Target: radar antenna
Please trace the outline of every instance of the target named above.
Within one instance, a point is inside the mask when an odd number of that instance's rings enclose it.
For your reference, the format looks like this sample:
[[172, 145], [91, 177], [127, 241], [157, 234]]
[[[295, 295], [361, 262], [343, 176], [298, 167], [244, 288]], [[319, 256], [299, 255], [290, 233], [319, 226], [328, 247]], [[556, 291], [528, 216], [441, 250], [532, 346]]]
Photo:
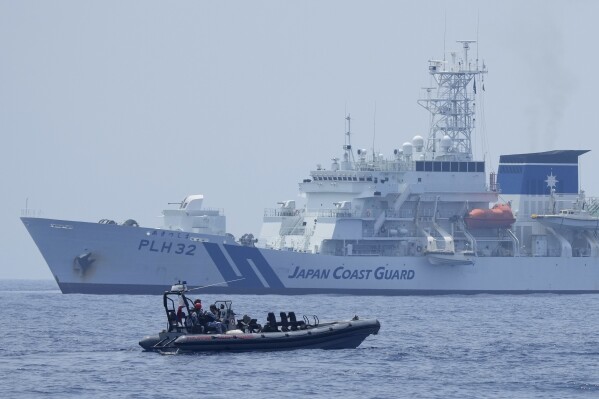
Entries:
[[[480, 70], [476, 59], [475, 65], [471, 65], [468, 55], [470, 44], [477, 42], [474, 40], [459, 40], [463, 48], [463, 59], [458, 59], [456, 54], [452, 53], [452, 60], [449, 66], [446, 61], [429, 60], [429, 72], [437, 82], [436, 95], [427, 87], [427, 97], [417, 102], [431, 113], [431, 126], [427, 143], [427, 152], [440, 155], [441, 150], [445, 150], [445, 155], [457, 160], [472, 160], [472, 147], [471, 136], [474, 129], [475, 115], [476, 76], [487, 73], [485, 64]], [[446, 135], [451, 141], [451, 147], [442, 149], [441, 141]], [[469, 89], [470, 82], [474, 83]]]

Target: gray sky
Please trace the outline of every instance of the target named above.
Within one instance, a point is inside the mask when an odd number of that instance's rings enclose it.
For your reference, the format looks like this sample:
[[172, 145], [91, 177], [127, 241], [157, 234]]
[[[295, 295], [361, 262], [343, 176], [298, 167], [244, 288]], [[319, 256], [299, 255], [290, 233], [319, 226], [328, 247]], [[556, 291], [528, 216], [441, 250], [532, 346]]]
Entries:
[[[428, 135], [428, 113], [415, 102], [430, 83], [427, 60], [443, 58], [444, 19], [446, 15], [446, 50], [460, 50], [454, 40], [475, 39], [478, 19], [479, 56], [490, 70], [485, 79], [484, 118], [478, 118], [489, 148], [485, 155], [495, 169], [500, 154], [559, 149], [593, 149], [582, 157], [582, 184], [588, 195], [599, 195], [599, 181], [592, 176], [599, 167], [599, 150], [596, 123], [596, 79], [599, 2], [589, 1], [279, 1], [14, 1], [0, 0], [0, 163], [2, 191], [0, 198], [0, 278], [52, 278], [45, 263], [18, 217], [26, 203], [44, 217], [91, 221], [108, 218], [121, 222], [132, 217], [145, 226], [158, 226], [161, 209], [191, 193], [204, 193], [206, 206], [225, 209], [229, 231], [238, 236], [247, 232], [259, 233], [264, 208], [275, 207], [278, 200], [297, 199], [297, 185], [318, 162], [328, 167], [331, 157], [342, 154], [345, 109], [352, 114], [353, 147], [372, 148], [374, 111], [376, 103], [376, 150], [387, 155], [416, 134]], [[477, 155], [483, 157], [481, 129], [476, 139]]]

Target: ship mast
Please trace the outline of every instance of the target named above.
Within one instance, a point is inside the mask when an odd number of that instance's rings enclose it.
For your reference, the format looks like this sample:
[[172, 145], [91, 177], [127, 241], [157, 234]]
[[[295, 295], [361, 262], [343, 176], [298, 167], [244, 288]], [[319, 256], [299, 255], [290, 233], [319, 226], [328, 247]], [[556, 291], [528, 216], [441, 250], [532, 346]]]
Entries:
[[349, 170], [353, 169], [353, 166], [355, 162], [354, 156], [351, 144], [351, 117], [348, 113], [345, 119], [347, 127], [347, 131], [345, 133], [345, 142], [343, 146], [344, 154], [344, 158], [341, 167], [342, 170]]
[[[437, 95], [432, 95], [431, 90], [427, 87], [427, 98], [418, 100], [419, 104], [431, 113], [431, 126], [427, 143], [427, 151], [430, 157], [434, 158], [442, 155], [457, 160], [472, 160], [471, 136], [474, 129], [475, 115], [476, 76], [487, 73], [485, 65], [479, 70], [478, 59], [472, 64], [468, 57], [468, 53], [471, 43], [477, 43], [472, 40], [457, 41], [463, 45], [463, 58], [456, 60], [457, 54], [451, 52], [451, 65], [447, 65], [447, 61], [429, 60], [429, 72], [437, 83]], [[473, 81], [470, 91], [468, 86]]]

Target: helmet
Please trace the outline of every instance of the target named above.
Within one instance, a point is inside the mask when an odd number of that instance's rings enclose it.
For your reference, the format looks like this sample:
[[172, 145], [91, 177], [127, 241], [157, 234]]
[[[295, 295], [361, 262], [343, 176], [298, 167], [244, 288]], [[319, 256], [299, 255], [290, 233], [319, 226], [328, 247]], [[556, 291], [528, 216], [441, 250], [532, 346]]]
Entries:
[[195, 309], [201, 309], [202, 307], [202, 306], [201, 302], [196, 302], [194, 305]]

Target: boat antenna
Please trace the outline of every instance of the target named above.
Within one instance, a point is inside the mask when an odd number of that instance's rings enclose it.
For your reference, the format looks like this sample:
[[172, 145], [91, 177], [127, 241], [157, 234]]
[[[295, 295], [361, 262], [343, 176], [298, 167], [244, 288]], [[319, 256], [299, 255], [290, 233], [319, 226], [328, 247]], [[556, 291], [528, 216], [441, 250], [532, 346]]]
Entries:
[[244, 278], [246, 277], [241, 277], [241, 278], [230, 280], [203, 286], [196, 287], [191, 289], [188, 289], [187, 292], [195, 290], [197, 290], [205, 288], [219, 285], [223, 284], [227, 284], [229, 283], [238, 281], [246, 279]]
[[351, 115], [346, 112], [345, 117], [345, 123], [346, 127], [345, 138], [343, 149], [345, 152], [344, 157], [344, 161], [347, 162], [354, 163], [355, 161], [351, 144]]
[[345, 133], [345, 144], [346, 146], [350, 146], [349, 149], [351, 149], [351, 115], [347, 113], [346, 114], [345, 118], [347, 129], [347, 130]]
[[375, 152], [375, 148], [376, 128], [376, 102], [375, 100], [374, 106], [373, 125], [373, 139], [372, 146], [373, 162], [376, 162]]
[[476, 36], [476, 68], [478, 71], [479, 52], [479, 29], [480, 17], [480, 13], [478, 9], [477, 13], [477, 17]]
[[446, 38], [447, 22], [446, 18], [447, 16], [447, 12], [445, 9], [444, 20], [444, 28], [443, 49], [443, 61], [446, 61]]

